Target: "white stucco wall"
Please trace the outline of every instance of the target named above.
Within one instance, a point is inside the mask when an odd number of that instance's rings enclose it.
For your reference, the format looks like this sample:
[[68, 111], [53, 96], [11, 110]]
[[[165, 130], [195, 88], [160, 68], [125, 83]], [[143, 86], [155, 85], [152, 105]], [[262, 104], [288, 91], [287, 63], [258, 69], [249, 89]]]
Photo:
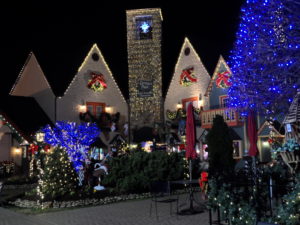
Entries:
[[19, 143], [13, 137], [12, 130], [11, 132], [10, 128], [4, 125], [2, 126], [0, 120], [0, 162], [3, 161], [14, 161], [16, 165], [20, 166], [22, 161], [22, 154], [20, 153], [16, 154], [14, 151], [14, 147], [20, 147]]
[[[120, 120], [120, 125], [128, 121], [128, 107], [126, 102], [118, 86], [113, 77], [111, 72], [104, 59], [97, 45], [93, 45], [93, 46], [83, 62], [74, 78], [65, 92], [64, 96], [57, 98], [57, 120], [80, 122], [78, 109], [78, 105], [86, 104], [86, 102], [100, 102], [113, 107], [113, 113], [120, 112], [121, 115]], [[107, 88], [100, 92], [96, 92], [92, 90], [87, 87], [88, 81], [91, 77], [90, 72], [94, 72], [103, 74], [105, 81], [107, 85]], [[100, 56], [98, 61], [93, 60], [92, 55], [96, 53]]]
[[[204, 95], [208, 85], [211, 79], [206, 69], [202, 63], [200, 58], [187, 38], [185, 38], [175, 69], [166, 97], [164, 105], [164, 116], [167, 110], [175, 111], [177, 103], [182, 101], [182, 99], [193, 97], [197, 97], [201, 94], [204, 105], [203, 106], [204, 109], [208, 109], [209, 104], [208, 100]], [[197, 83], [195, 83], [190, 86], [186, 87], [180, 84], [180, 76], [183, 70], [190, 66], [194, 66], [194, 73], [197, 79]], [[184, 52], [186, 48], [190, 48], [190, 53], [186, 56]]]
[[6, 126], [5, 125], [1, 126], [1, 120], [0, 122], [0, 161], [11, 160], [11, 155], [10, 155], [12, 144], [12, 138], [10, 129]]
[[52, 121], [54, 121], [55, 109], [55, 96], [41, 68], [34, 54], [30, 53], [25, 64], [20, 73], [9, 95], [17, 96], [34, 97], [41, 107]]

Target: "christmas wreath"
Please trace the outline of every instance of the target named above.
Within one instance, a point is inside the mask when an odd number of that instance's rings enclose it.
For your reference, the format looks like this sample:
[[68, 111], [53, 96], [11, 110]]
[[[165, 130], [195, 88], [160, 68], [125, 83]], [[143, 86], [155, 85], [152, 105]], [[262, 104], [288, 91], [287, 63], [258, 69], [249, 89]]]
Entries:
[[189, 67], [189, 68], [184, 69], [181, 74], [180, 77], [180, 84], [186, 87], [187, 87], [197, 82], [197, 79], [194, 73], [194, 69], [193, 67]]
[[100, 92], [107, 88], [107, 85], [104, 79], [104, 76], [101, 74], [91, 73], [91, 78], [88, 82], [88, 83], [87, 87], [95, 91], [96, 92]]

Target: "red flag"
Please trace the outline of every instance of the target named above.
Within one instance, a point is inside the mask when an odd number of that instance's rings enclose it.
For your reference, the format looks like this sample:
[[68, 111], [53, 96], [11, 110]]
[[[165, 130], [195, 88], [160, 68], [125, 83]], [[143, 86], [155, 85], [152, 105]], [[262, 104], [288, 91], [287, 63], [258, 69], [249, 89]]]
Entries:
[[257, 143], [258, 138], [257, 135], [256, 123], [255, 122], [254, 113], [252, 112], [250, 112], [247, 119], [247, 125], [248, 125], [247, 129], [248, 137], [250, 145], [249, 152], [249, 156], [256, 156], [258, 152]]
[[187, 111], [186, 132], [186, 158], [189, 159], [193, 159], [197, 157], [196, 151], [195, 148], [195, 129], [194, 118], [193, 107], [192, 103], [189, 103]]

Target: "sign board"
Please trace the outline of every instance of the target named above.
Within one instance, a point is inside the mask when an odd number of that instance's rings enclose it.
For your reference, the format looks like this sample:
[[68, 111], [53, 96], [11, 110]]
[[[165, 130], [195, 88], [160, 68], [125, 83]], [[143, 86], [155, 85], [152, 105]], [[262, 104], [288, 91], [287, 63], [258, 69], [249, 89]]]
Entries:
[[141, 98], [148, 97], [153, 97], [153, 81], [151, 80], [152, 81], [146, 80], [140, 80], [138, 84], [138, 89], [137, 96]]

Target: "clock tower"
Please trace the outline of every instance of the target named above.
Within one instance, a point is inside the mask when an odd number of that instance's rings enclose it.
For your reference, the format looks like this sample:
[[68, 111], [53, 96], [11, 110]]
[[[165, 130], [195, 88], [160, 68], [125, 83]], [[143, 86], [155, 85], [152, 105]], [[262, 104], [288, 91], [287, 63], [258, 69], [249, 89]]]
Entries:
[[131, 128], [140, 128], [144, 126], [152, 126], [156, 123], [161, 123], [163, 119], [162, 90], [161, 39], [162, 16], [160, 8], [152, 8], [148, 9], [126, 10], [127, 20], [127, 41], [128, 61], [129, 83], [129, 99], [130, 112], [129, 119]]

